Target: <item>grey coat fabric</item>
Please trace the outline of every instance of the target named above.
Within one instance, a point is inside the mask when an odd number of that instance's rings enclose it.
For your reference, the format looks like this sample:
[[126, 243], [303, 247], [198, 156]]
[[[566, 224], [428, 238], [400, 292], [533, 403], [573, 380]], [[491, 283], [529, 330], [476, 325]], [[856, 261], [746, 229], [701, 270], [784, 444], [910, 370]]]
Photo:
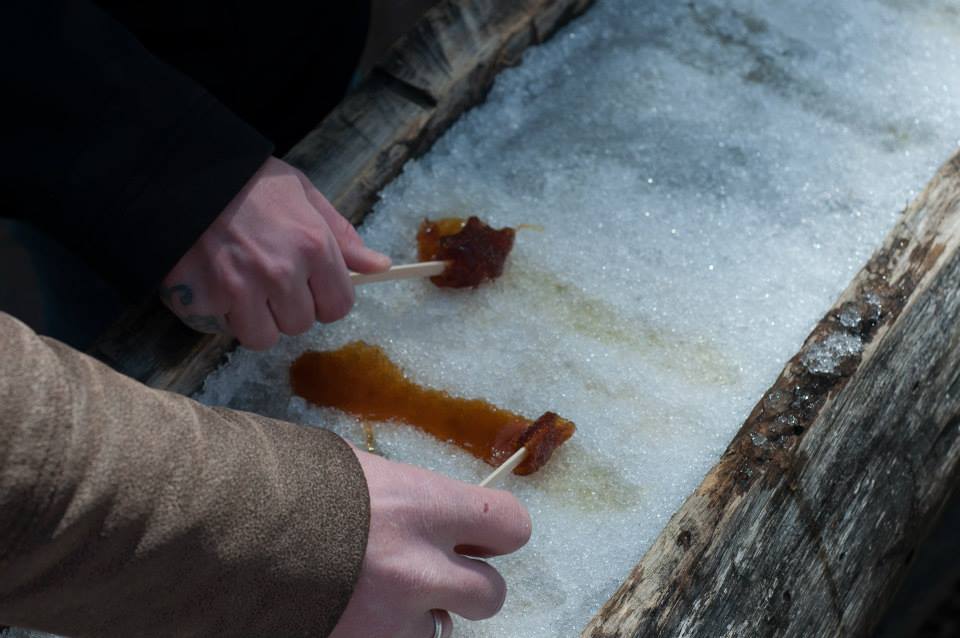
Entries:
[[182, 396], [150, 389], [55, 341], [40, 337], [20, 322], [0, 312], [0, 622], [72, 636], [327, 636], [341, 615], [357, 579], [365, 550], [369, 517], [368, 490], [359, 464], [349, 445], [331, 433], [225, 409], [208, 408]]

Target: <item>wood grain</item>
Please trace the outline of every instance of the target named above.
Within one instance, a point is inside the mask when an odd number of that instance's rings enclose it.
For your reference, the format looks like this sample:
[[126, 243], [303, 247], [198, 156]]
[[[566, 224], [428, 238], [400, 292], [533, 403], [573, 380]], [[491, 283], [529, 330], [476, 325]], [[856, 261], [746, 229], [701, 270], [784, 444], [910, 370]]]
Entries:
[[[675, 515], [638, 565], [581, 635], [586, 638], [622, 636], [865, 636], [877, 622], [918, 546], [957, 483], [960, 457], [960, 153], [951, 159], [909, 208], [883, 244], [824, 318], [754, 409], [718, 463]], [[845, 357], [835, 374], [812, 373], [811, 351], [831, 334], [853, 335], [865, 342], [862, 353]]]
[[[304, 171], [323, 194], [353, 223], [359, 223], [376, 200], [377, 194], [400, 170], [407, 160], [426, 151], [461, 113], [484, 99], [498, 71], [518, 62], [524, 49], [545, 40], [567, 21], [587, 8], [593, 0], [444, 0], [428, 12], [412, 32], [398, 41], [378, 68], [284, 158]], [[90, 353], [121, 372], [155, 387], [191, 395], [197, 389], [235, 343], [223, 336], [201, 335], [186, 328], [153, 298], [130, 310], [90, 348]]]

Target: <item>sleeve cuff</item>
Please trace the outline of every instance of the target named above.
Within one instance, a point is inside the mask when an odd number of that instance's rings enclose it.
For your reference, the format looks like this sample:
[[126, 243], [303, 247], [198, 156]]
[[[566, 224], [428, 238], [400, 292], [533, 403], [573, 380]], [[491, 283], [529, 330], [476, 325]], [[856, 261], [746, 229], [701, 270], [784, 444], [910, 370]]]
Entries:
[[269, 157], [273, 149], [272, 143], [208, 95], [203, 95], [201, 108], [192, 110], [190, 119], [171, 135], [168, 152], [158, 152], [154, 161], [126, 192], [132, 194], [114, 215], [102, 217], [112, 227], [98, 232], [94, 228], [94, 237], [111, 236], [119, 240], [109, 244], [98, 243], [96, 251], [82, 251], [93, 260], [93, 266], [130, 299], [139, 298], [152, 291]]

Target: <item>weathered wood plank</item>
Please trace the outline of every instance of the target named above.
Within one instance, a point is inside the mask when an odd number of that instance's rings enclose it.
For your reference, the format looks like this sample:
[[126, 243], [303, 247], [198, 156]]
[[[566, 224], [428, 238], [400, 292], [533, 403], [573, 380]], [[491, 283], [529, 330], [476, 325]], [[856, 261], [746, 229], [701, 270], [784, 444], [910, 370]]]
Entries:
[[375, 201], [377, 193], [411, 156], [431, 115], [432, 107], [414, 93], [402, 94], [388, 76], [376, 71], [367, 82], [351, 95], [312, 132], [292, 150], [285, 159], [302, 170], [339, 211], [354, 223], [359, 223]]
[[[912, 205], [881, 247], [819, 324], [754, 410], [719, 462], [679, 510], [629, 577], [583, 632], [583, 637], [634, 636], [866, 636], [894, 592], [912, 554], [960, 478], [960, 153], [945, 165]], [[842, 357], [834, 374], [823, 370], [814, 357], [827, 339], [862, 339], [864, 351]]]
[[189, 395], [199, 389], [204, 378], [218, 366], [226, 353], [234, 347], [234, 341], [229, 337], [196, 333], [188, 328], [156, 299], [152, 298], [126, 312], [93, 346], [89, 352], [108, 365], [153, 387]]
[[[284, 158], [304, 171], [321, 191], [352, 222], [359, 223], [375, 201], [378, 192], [397, 174], [408, 159], [425, 151], [463, 111], [483, 100], [498, 71], [517, 62], [524, 49], [546, 39], [568, 20], [586, 9], [593, 0], [444, 0], [428, 12], [416, 29], [397, 43], [377, 70], [312, 132]], [[227, 338], [196, 334], [182, 325], [156, 300], [151, 300], [127, 312], [89, 351], [116, 369], [151, 386], [188, 394], [196, 390], [234, 344]]]

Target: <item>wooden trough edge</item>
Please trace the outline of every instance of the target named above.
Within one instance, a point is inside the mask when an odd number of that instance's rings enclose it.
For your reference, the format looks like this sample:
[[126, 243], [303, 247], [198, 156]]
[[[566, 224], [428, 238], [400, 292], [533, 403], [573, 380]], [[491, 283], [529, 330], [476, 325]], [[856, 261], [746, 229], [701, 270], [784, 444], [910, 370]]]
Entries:
[[[568, 21], [583, 12], [594, 0], [444, 0], [428, 12], [414, 30], [395, 44], [379, 67], [284, 158], [305, 172], [321, 192], [353, 223], [359, 223], [375, 202], [378, 192], [401, 171], [405, 161], [426, 151], [460, 114], [483, 100], [500, 70], [517, 63], [527, 47], [543, 42]], [[186, 328], [154, 297], [129, 310], [89, 348], [89, 353], [116, 369], [151, 386], [185, 394], [197, 392], [207, 375], [219, 365], [236, 343], [228, 337], [198, 334]]]
[[[583, 638], [623, 636], [868, 636], [898, 586], [916, 548], [936, 520], [960, 476], [960, 152], [945, 164], [815, 329], [747, 419], [721, 459], [673, 517], [632, 573], [582, 633]], [[861, 341], [862, 352], [839, 357], [839, 366], [830, 373], [816, 355], [827, 349]]]

